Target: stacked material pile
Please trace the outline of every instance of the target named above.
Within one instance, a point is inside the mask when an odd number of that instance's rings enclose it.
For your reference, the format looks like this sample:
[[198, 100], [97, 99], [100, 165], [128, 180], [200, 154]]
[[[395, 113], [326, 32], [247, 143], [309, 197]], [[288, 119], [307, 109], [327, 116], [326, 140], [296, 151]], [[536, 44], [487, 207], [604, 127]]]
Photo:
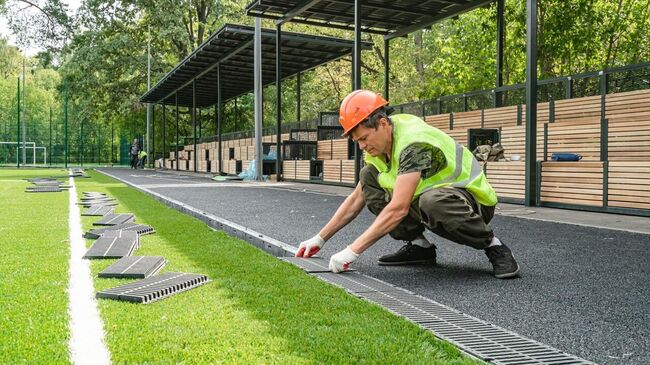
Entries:
[[167, 262], [163, 256], [131, 256], [141, 245], [140, 236], [155, 233], [154, 227], [135, 223], [135, 214], [127, 213], [113, 213], [113, 208], [118, 205], [117, 200], [99, 192], [84, 192], [78, 204], [87, 208], [81, 215], [101, 217], [92, 224], [97, 227], [92, 229], [85, 233], [85, 238], [97, 239], [84, 255], [84, 259], [119, 259], [97, 275], [101, 278], [115, 278], [142, 279], [137, 281], [96, 293], [98, 298], [106, 298], [139, 303], [150, 303], [204, 284], [209, 281], [206, 275], [169, 272], [157, 275]]

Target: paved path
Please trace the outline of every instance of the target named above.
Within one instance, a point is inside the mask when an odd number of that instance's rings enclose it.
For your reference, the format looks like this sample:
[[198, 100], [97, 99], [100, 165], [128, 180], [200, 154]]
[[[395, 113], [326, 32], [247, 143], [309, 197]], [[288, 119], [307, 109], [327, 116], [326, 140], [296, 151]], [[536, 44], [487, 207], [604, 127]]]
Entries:
[[[523, 269], [522, 277], [514, 280], [497, 280], [491, 276], [491, 267], [484, 253], [429, 235], [438, 247], [438, 262], [437, 266], [383, 267], [376, 265], [376, 258], [399, 248], [403, 244], [386, 237], [364, 253], [354, 266], [360, 272], [383, 280], [564, 351], [601, 364], [650, 364], [650, 273], [650, 235], [639, 233], [580, 226], [499, 215], [491, 222], [497, 235], [511, 247]], [[336, 188], [312, 192], [297, 184], [243, 183], [213, 183], [204, 178], [172, 175], [140, 170], [106, 169], [110, 173], [137, 185], [143, 185], [158, 193], [252, 229], [295, 246], [318, 231], [344, 199]], [[345, 247], [372, 222], [373, 216], [365, 209], [355, 221], [326, 244], [322, 256], [327, 257]]]

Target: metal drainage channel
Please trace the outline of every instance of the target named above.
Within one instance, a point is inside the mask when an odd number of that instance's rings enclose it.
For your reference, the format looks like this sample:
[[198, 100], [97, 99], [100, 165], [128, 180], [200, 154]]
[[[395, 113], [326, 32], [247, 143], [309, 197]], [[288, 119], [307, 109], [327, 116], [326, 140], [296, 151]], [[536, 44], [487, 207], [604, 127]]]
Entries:
[[125, 256], [102, 271], [103, 272], [98, 273], [98, 277], [105, 278], [120, 278], [143, 279], [152, 276], [162, 269], [168, 261], [162, 256]]
[[489, 363], [509, 365], [545, 364], [554, 365], [586, 365], [595, 363], [567, 353], [466, 314], [439, 303], [383, 281], [355, 272], [336, 274], [329, 272], [325, 260], [315, 260], [293, 259], [296, 248], [237, 224], [218, 217], [129, 182], [106, 172], [100, 171], [105, 174], [150, 195], [164, 204], [198, 219], [215, 228], [246, 241], [286, 262], [299, 266], [308, 273], [331, 284], [341, 287], [357, 297], [379, 305], [397, 315], [405, 318], [434, 333], [436, 337], [452, 343], [467, 353]]
[[126, 223], [132, 223], [134, 220], [134, 215], [129, 213], [124, 213], [112, 214], [112, 213], [104, 216], [99, 220], [93, 223], [93, 226], [113, 226]]
[[156, 231], [150, 226], [141, 224], [131, 223], [125, 223], [112, 226], [108, 226], [101, 228], [92, 229], [87, 232], [84, 237], [91, 239], [98, 238], [104, 235], [108, 231], [132, 231], [137, 232], [138, 235], [152, 234]]
[[193, 274], [169, 272], [160, 275], [151, 277], [131, 283], [102, 291], [97, 293], [97, 298], [103, 298], [127, 301], [138, 303], [147, 304], [194, 288], [205, 284], [209, 282], [207, 276], [199, 274]]
[[85, 254], [82, 258], [89, 259], [96, 259], [119, 258], [129, 256], [140, 247], [138, 233], [131, 231], [109, 231], [110, 236], [102, 236], [98, 238]]
[[113, 212], [113, 207], [109, 206], [99, 205], [93, 205], [89, 207], [80, 215], [85, 216], [104, 216]]

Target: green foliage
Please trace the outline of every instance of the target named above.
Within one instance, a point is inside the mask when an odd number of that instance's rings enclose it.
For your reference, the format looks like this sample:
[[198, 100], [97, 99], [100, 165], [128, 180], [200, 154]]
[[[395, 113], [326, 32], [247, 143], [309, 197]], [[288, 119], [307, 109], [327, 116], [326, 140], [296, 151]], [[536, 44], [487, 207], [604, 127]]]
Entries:
[[70, 36], [73, 31], [74, 25], [71, 18], [69, 17], [66, 3], [59, 0], [3, 0], [0, 4], [0, 11], [7, 15], [9, 29], [15, 34], [19, 44], [26, 47], [37, 46], [50, 50], [61, 50], [65, 43], [66, 39]]

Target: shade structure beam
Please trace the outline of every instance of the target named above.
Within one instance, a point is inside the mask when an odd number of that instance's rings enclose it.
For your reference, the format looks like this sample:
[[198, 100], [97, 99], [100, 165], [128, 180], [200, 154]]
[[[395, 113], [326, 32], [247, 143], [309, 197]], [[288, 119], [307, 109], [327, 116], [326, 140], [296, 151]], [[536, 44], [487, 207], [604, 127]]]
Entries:
[[226, 60], [232, 57], [244, 49], [248, 47], [252, 43], [252, 39], [249, 40], [241, 45], [231, 53], [227, 54], [215, 61], [215, 63], [206, 69], [190, 80], [167, 95], [157, 100], [156, 103], [167, 98], [176, 92], [177, 90], [182, 89], [193, 84], [195, 80], [200, 78], [204, 75], [211, 71], [217, 64]]
[[282, 109], [282, 65], [282, 23], [277, 23], [276, 30], [277, 34], [276, 39], [276, 73], [275, 71], [276, 79], [275, 81], [276, 85], [276, 173], [277, 181], [281, 180], [282, 159], [281, 142]]
[[[275, 21], [276, 26], [280, 26], [286, 22], [290, 21], [291, 19], [307, 10], [320, 1], [321, 0], [303, 0], [296, 5], [293, 9], [289, 11], [280, 19]], [[280, 35], [278, 32], [278, 38]]]
[[460, 5], [452, 12], [441, 13], [424, 21], [401, 28], [385, 36], [385, 39], [392, 39], [404, 36], [421, 29], [427, 28], [436, 23], [446, 19], [488, 4], [495, 0], [485, 0], [480, 2], [469, 2], [463, 5]]

